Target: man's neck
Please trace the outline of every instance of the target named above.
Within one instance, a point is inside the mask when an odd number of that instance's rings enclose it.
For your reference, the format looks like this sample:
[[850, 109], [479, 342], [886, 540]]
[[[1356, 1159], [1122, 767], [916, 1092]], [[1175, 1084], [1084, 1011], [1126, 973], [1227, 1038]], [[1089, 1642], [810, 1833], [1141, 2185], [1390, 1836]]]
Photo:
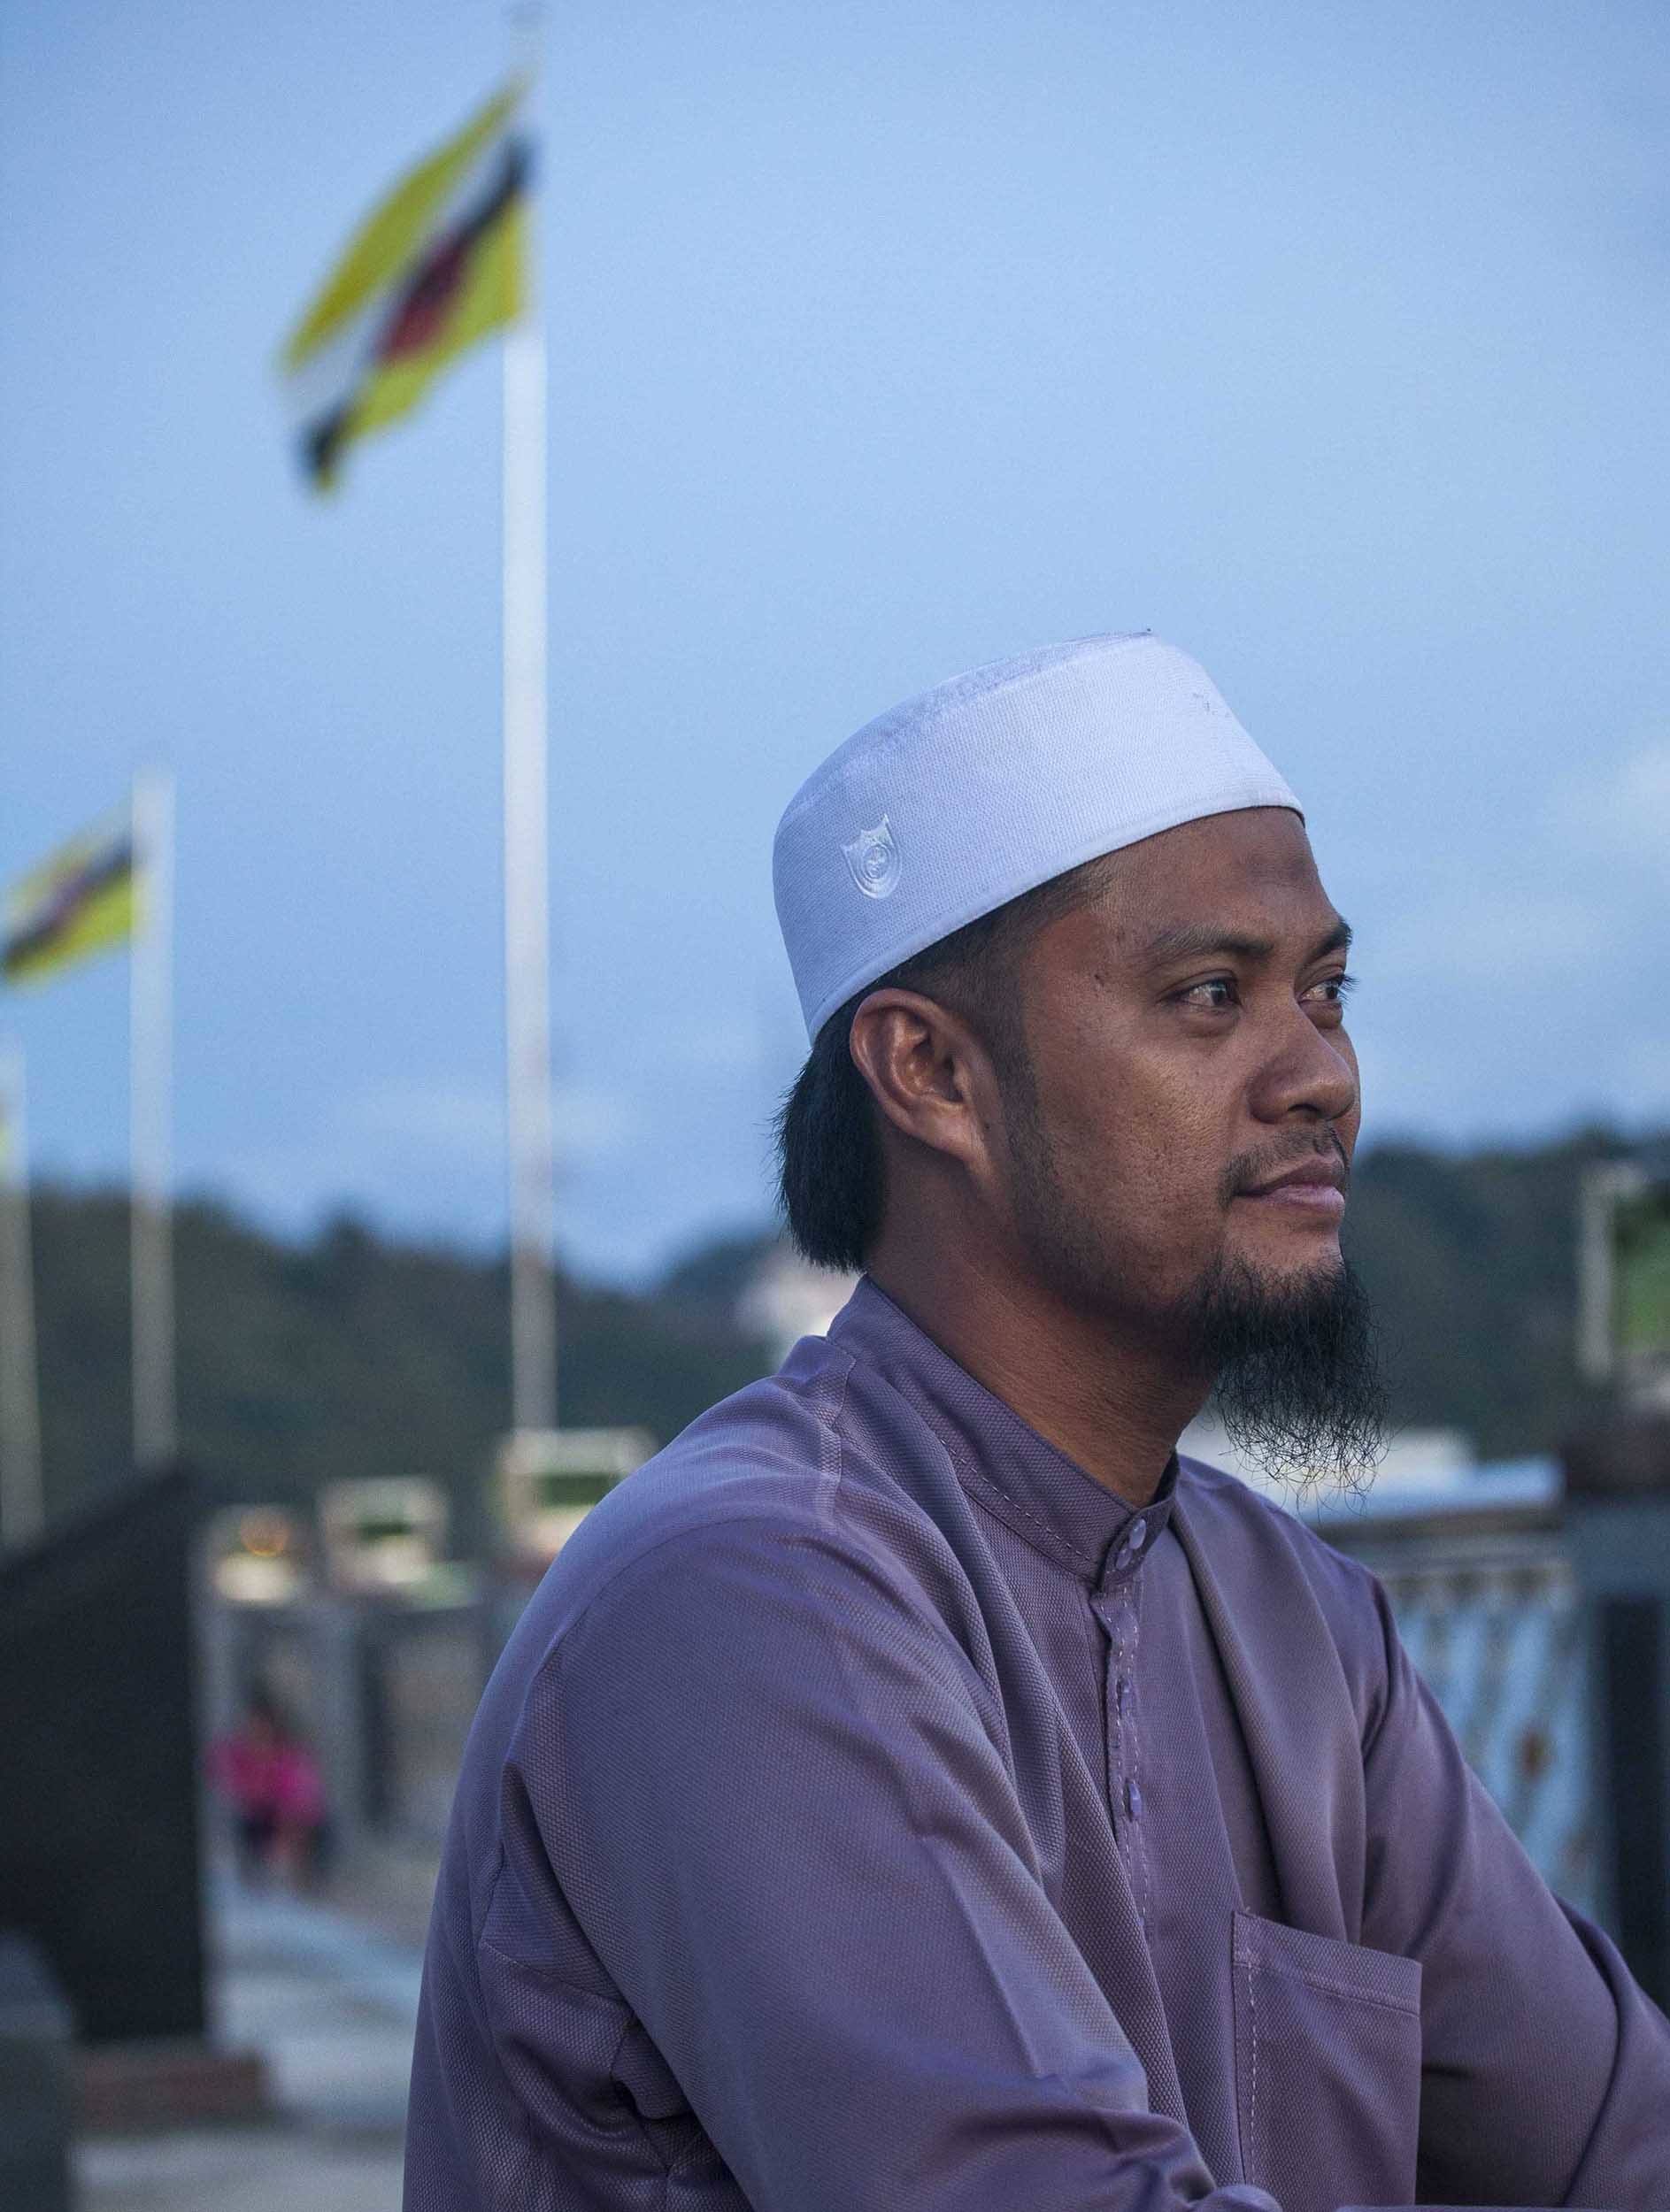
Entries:
[[1149, 1503], [1162, 1479], [1178, 1437], [1204, 1402], [1205, 1386], [1151, 1350], [1125, 1341], [1105, 1320], [1081, 1313], [1028, 1279], [933, 1255], [915, 1263], [908, 1251], [885, 1244], [870, 1259], [870, 1277], [932, 1340], [1033, 1428], [1109, 1491], [1136, 1507]]

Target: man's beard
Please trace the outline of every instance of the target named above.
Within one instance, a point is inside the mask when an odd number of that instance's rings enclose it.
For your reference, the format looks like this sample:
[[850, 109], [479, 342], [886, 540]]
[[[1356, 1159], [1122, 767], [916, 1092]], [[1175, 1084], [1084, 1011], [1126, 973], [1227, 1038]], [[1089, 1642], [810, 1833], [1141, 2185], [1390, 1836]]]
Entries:
[[1386, 1448], [1387, 1399], [1367, 1298], [1358, 1278], [1343, 1258], [1325, 1271], [1288, 1279], [1264, 1276], [1240, 1259], [1221, 1259], [1173, 1309], [1168, 1321], [1193, 1348], [1201, 1371], [1214, 1376], [1211, 1403], [1232, 1444], [1263, 1476], [1302, 1497], [1320, 1490], [1359, 1495], [1366, 1490]]
[[[1140, 1316], [1143, 1333], [1212, 1381], [1212, 1402], [1234, 1448], [1266, 1479], [1300, 1499], [1328, 1491], [1359, 1495], [1366, 1491], [1385, 1450], [1388, 1403], [1366, 1294], [1344, 1257], [1294, 1277], [1263, 1274], [1242, 1259], [1220, 1256], [1195, 1285], [1164, 1310]], [[1119, 1260], [1067, 1196], [1027, 1071], [1011, 1070], [1004, 1086], [1018, 1223], [1035, 1263], [1070, 1302], [1130, 1315]], [[1222, 1202], [1230, 1204], [1233, 1177], [1227, 1177]]]

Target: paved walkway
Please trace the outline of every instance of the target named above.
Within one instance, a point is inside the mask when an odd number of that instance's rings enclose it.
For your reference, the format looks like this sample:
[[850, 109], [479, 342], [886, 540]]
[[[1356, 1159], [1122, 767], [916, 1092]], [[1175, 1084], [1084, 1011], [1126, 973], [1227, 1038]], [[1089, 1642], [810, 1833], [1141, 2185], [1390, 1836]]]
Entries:
[[91, 2139], [76, 2154], [82, 2212], [399, 2212], [401, 2142], [421, 1955], [413, 1943], [390, 1940], [339, 1909], [277, 1892], [251, 1893], [224, 1875], [212, 1886], [210, 1926], [216, 1966], [214, 2011], [217, 2041], [263, 2053], [280, 2115], [265, 2127], [201, 2129], [142, 2137]]

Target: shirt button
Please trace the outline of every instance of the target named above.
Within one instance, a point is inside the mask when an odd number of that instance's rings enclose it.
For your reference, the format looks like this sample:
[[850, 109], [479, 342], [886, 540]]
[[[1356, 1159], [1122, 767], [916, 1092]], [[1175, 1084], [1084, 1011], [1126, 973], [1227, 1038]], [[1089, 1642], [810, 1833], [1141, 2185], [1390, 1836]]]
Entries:
[[1145, 1517], [1139, 1516], [1128, 1530], [1126, 1540], [1127, 1548], [1134, 1552], [1141, 1548], [1146, 1540], [1148, 1526]]
[[1127, 1780], [1124, 1792], [1127, 1814], [1134, 1821], [1141, 1818], [1143, 1802], [1141, 1790], [1135, 1779], [1132, 1778]]
[[1131, 1683], [1129, 1676], [1122, 1675], [1116, 1679], [1115, 1690], [1116, 1709], [1121, 1716], [1126, 1711], [1131, 1689]]

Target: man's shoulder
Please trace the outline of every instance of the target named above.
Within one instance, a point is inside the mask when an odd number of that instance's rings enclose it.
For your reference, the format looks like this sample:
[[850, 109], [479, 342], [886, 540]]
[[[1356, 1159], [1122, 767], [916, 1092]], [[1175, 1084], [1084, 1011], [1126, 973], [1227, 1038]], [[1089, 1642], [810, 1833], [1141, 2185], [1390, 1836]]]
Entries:
[[854, 1362], [837, 1345], [814, 1338], [803, 1340], [779, 1371], [720, 1402], [620, 1484], [588, 1514], [548, 1571], [528, 1608], [545, 1642], [558, 1638], [608, 1594], [629, 1584], [636, 1593], [658, 1576], [701, 1577], [705, 1563], [734, 1561], [738, 1554], [789, 1542], [812, 1546], [863, 1564], [903, 1563], [912, 1548], [913, 1515], [886, 1467], [856, 1439], [844, 1411]]
[[730, 1523], [763, 1519], [787, 1526], [809, 1526], [828, 1512], [827, 1481], [835, 1463], [835, 1426], [842, 1390], [842, 1363], [837, 1359], [797, 1374], [783, 1371], [744, 1387], [707, 1410], [605, 1497], [584, 1519], [552, 1570], [570, 1578], [608, 1577], [647, 1548], [719, 1531]]

